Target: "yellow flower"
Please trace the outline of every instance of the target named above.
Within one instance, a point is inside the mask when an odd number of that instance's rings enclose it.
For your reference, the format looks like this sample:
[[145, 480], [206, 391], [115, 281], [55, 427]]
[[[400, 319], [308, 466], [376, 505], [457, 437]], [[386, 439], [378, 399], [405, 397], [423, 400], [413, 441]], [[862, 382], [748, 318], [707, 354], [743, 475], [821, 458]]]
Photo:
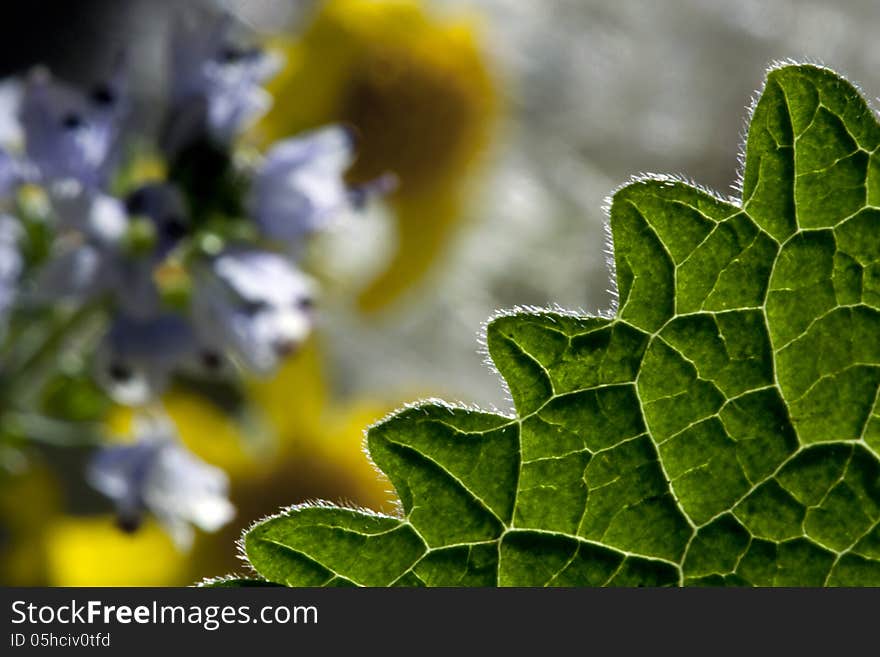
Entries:
[[270, 88], [276, 104], [257, 130], [263, 144], [329, 122], [340, 121], [354, 128], [359, 138], [358, 157], [349, 177], [352, 183], [364, 182], [389, 171], [398, 175], [400, 185], [392, 200], [396, 215], [398, 236], [397, 252], [384, 272], [361, 294], [360, 307], [372, 311], [392, 300], [422, 276], [446, 246], [460, 218], [465, 183], [489, 139], [497, 107], [494, 83], [480, 50], [474, 18], [466, 17], [451, 21], [439, 21], [414, 0], [332, 0], [324, 4], [299, 41], [285, 46], [288, 66]]

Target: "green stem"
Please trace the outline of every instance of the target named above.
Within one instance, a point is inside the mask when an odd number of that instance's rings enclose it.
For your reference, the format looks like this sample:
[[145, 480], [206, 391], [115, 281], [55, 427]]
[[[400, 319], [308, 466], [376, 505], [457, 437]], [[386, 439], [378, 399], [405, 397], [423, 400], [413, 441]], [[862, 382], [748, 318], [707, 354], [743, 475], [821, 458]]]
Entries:
[[13, 411], [3, 414], [3, 421], [9, 425], [12, 434], [26, 436], [29, 440], [57, 447], [64, 447], [90, 445], [97, 445], [103, 443], [103, 424], [92, 422], [72, 422], [60, 420], [34, 413]]

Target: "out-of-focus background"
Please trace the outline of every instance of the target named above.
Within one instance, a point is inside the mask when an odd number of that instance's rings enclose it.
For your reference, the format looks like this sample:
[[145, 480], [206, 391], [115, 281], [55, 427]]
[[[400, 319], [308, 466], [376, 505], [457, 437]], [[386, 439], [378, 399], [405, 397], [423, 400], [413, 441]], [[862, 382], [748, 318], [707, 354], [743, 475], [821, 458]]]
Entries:
[[[229, 472], [238, 517], [219, 534], [199, 536], [191, 553], [180, 553], [158, 527], [149, 523], [132, 537], [117, 531], [105, 507], [75, 484], [79, 462], [59, 451], [43, 450], [23, 471], [0, 480], [0, 584], [182, 585], [237, 569], [234, 541], [244, 526], [284, 505], [320, 498], [391, 511], [394, 498], [361, 451], [363, 429], [403, 403], [432, 395], [507, 410], [504, 389], [478, 352], [479, 327], [499, 308], [553, 304], [594, 313], [611, 303], [605, 257], [603, 200], [618, 186], [640, 172], [675, 173], [725, 194], [733, 194], [746, 111], [768, 65], [781, 58], [822, 62], [860, 84], [870, 98], [880, 92], [880, 4], [869, 0], [847, 2], [680, 0], [549, 0], [541, 3], [516, 0], [204, 0], [201, 4], [231, 11], [286, 57], [287, 67], [271, 85], [275, 107], [247, 138], [258, 145], [334, 120], [354, 126], [361, 140], [352, 182], [394, 170], [401, 185], [386, 203], [345, 221], [315, 244], [307, 259], [323, 290], [315, 336], [273, 379], [249, 384], [259, 417], [279, 439], [271, 450], [252, 450], [240, 426], [186, 391], [172, 391], [165, 402], [191, 449]], [[31, 1], [4, 5], [0, 27], [0, 74], [13, 74], [42, 62], [64, 79], [88, 83], [104, 72], [119, 50], [127, 51], [138, 129], [152, 130], [165, 81], [165, 37], [181, 3], [152, 0]], [[111, 414], [111, 429], [124, 427], [130, 418], [122, 411]]]

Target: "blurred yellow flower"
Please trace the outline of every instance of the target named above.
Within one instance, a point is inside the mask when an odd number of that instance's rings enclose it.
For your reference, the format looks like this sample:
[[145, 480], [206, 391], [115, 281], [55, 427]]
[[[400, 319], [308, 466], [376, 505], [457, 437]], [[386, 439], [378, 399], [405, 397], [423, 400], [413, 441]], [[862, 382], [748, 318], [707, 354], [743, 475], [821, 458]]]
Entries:
[[273, 109], [258, 127], [258, 139], [264, 143], [336, 120], [354, 128], [359, 138], [358, 157], [349, 177], [352, 183], [364, 182], [389, 171], [398, 175], [400, 186], [391, 199], [396, 215], [398, 237], [397, 250], [386, 270], [363, 291], [359, 304], [364, 311], [376, 310], [394, 299], [425, 274], [446, 245], [460, 218], [464, 185], [489, 140], [498, 105], [494, 83], [480, 49], [475, 19], [469, 16], [451, 20], [436, 19], [416, 0], [331, 0], [324, 4], [299, 40], [279, 45], [286, 51], [288, 64], [270, 89], [276, 99]]

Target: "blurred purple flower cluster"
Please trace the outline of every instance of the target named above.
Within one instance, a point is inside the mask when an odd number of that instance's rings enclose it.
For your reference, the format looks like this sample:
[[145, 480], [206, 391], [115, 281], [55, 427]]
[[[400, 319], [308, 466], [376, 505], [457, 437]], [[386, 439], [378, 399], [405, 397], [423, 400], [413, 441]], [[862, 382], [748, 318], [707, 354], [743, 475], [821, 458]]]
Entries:
[[[152, 152], [165, 163], [165, 176], [130, 184], [123, 182], [128, 143], [127, 117], [134, 99], [128, 97], [124, 57], [105, 80], [86, 90], [55, 79], [43, 68], [0, 84], [0, 193], [8, 212], [0, 215], [0, 326], [18, 303], [29, 308], [100, 306], [110, 319], [94, 350], [94, 377], [117, 403], [154, 409], [172, 376], [230, 377], [239, 369], [267, 375], [303, 342], [313, 326], [315, 283], [297, 267], [307, 239], [359, 204], [373, 188], [349, 189], [342, 176], [353, 160], [353, 142], [346, 128], [331, 126], [276, 143], [263, 155], [242, 152], [238, 137], [267, 111], [273, 99], [262, 86], [282, 65], [277, 56], [245, 42], [242, 28], [226, 15], [211, 19], [195, 13], [181, 16], [170, 43], [170, 87], [161, 130], [154, 136]], [[232, 517], [223, 473], [185, 452], [168, 421], [139, 422], [135, 443], [102, 448], [89, 469], [90, 482], [115, 502], [123, 528], [135, 529], [145, 511], [153, 512], [182, 546], [192, 539], [188, 523], [214, 530]], [[20, 209], [36, 196], [45, 207], [46, 248], [35, 258], [26, 244], [33, 230]]]

